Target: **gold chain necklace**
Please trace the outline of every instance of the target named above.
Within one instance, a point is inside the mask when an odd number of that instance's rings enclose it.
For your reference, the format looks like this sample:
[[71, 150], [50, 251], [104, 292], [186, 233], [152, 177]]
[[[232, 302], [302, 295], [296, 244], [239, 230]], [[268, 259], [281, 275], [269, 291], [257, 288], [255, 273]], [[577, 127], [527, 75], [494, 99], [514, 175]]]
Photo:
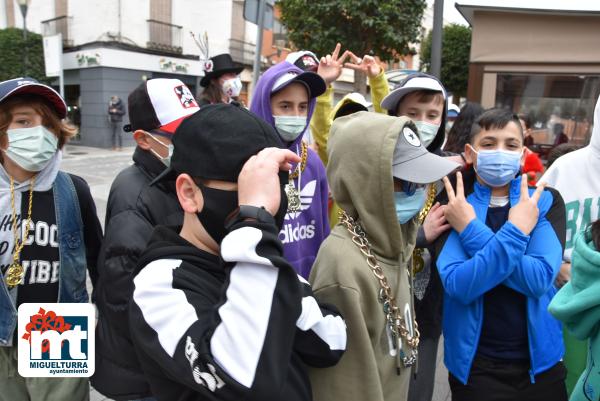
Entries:
[[[396, 303], [395, 298], [392, 293], [391, 288], [383, 271], [372, 251], [372, 247], [362, 227], [342, 209], [339, 213], [341, 225], [344, 225], [352, 237], [352, 241], [357, 245], [361, 252], [365, 257], [368, 265], [380, 286], [379, 297], [379, 301], [383, 306], [383, 311], [386, 317], [387, 322], [387, 326], [392, 336], [392, 342], [397, 348], [397, 373], [400, 374], [400, 361], [406, 368], [416, 363], [418, 352], [418, 348], [420, 335], [417, 323], [413, 316], [413, 328], [412, 333], [406, 326], [406, 321]], [[410, 348], [409, 353], [405, 353], [401, 346], [401, 338], [405, 339]]]
[[[435, 183], [431, 183], [429, 187], [428, 195], [427, 199], [423, 208], [419, 213], [418, 218], [418, 222], [421, 226], [433, 205], [437, 194], [437, 189]], [[413, 252], [413, 276], [417, 273], [423, 270], [424, 266], [424, 261], [423, 256], [424, 248], [415, 248]]]
[[[308, 151], [308, 147], [306, 143], [302, 142], [301, 144], [302, 148], [301, 153], [301, 161], [296, 167], [295, 171], [289, 174], [289, 182], [285, 186], [285, 192], [288, 199], [288, 212], [297, 212], [301, 210], [301, 198], [300, 194], [301, 188], [301, 175], [304, 170], [306, 166]], [[294, 179], [298, 177], [298, 189], [294, 184]]]
[[294, 179], [298, 178], [300, 171], [304, 171], [305, 167], [306, 167], [308, 151], [308, 146], [305, 142], [301, 142], [301, 161], [296, 167], [296, 168], [293, 173], [290, 174], [289, 178], [293, 180]]
[[[16, 213], [14, 189], [14, 181], [11, 175], [10, 180], [10, 189], [13, 225], [14, 237], [14, 247], [13, 262], [7, 270], [6, 279], [7, 286], [10, 288], [14, 287], [20, 283], [24, 275], [24, 270], [20, 262], [20, 254], [25, 244], [22, 236], [22, 232], [19, 228], [16, 217]], [[28, 215], [26, 223], [26, 227], [29, 228], [32, 216], [32, 208], [33, 192], [35, 177], [32, 177], [30, 183], [28, 210]]]

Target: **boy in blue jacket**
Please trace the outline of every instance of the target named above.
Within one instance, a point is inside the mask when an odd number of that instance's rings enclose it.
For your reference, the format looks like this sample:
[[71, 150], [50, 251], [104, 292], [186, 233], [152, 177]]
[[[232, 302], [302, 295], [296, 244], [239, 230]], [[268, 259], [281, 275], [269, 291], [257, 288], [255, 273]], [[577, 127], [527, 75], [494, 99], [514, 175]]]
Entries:
[[448, 200], [443, 212], [453, 230], [438, 240], [437, 265], [444, 288], [443, 332], [445, 340], [445, 363], [450, 373], [449, 378], [453, 401], [472, 400], [567, 400], [564, 381], [566, 373], [561, 360], [564, 350], [560, 325], [546, 310], [556, 291], [553, 284], [560, 267], [565, 243], [565, 207], [558, 192], [541, 186], [536, 189], [528, 189], [526, 177], [518, 175], [523, 155], [523, 133], [517, 116], [507, 110], [491, 109], [482, 114], [473, 125], [470, 141], [465, 147], [465, 158], [473, 167], [474, 174], [465, 173], [464, 185], [461, 173], [457, 173], [456, 192], [447, 178], [443, 178]]

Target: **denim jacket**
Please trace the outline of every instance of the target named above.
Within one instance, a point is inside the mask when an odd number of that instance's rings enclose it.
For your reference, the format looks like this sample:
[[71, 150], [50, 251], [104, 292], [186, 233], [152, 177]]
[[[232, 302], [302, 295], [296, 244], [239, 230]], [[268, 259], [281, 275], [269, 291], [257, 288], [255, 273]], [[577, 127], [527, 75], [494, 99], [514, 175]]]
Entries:
[[[86, 285], [86, 254], [83, 233], [83, 224], [76, 189], [70, 177], [66, 172], [58, 171], [53, 187], [54, 203], [58, 230], [60, 262], [59, 277], [59, 293], [58, 300], [47, 300], [63, 303], [84, 303], [89, 301]], [[12, 346], [13, 336], [17, 321], [17, 314], [16, 303], [18, 287], [8, 290], [2, 275], [0, 276], [0, 346]]]

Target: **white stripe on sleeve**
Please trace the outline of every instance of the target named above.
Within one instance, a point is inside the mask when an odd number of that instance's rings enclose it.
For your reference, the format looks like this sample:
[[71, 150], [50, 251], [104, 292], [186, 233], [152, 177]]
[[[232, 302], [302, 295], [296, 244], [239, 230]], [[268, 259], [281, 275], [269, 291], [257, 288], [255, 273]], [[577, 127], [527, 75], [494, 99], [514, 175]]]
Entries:
[[256, 247], [262, 238], [262, 231], [252, 227], [244, 227], [233, 231], [224, 238], [221, 245], [221, 254], [224, 261], [237, 262], [230, 274], [229, 285], [226, 292], [226, 301], [219, 309], [221, 322], [217, 327], [211, 339], [211, 352], [217, 363], [237, 382], [249, 388], [252, 386], [265, 339], [269, 321], [273, 296], [279, 272], [268, 259], [260, 256], [256, 252]]
[[328, 344], [330, 350], [345, 350], [347, 341], [346, 326], [344, 320], [339, 316], [329, 315], [323, 316], [320, 308], [314, 297], [308, 297], [302, 298], [302, 312], [296, 323], [297, 327], [304, 331], [313, 330], [322, 341]]
[[163, 259], [151, 262], [135, 277], [134, 282], [135, 287], [133, 295], [134, 301], [140, 309], [147, 324], [157, 333], [159, 341], [163, 349], [172, 357], [180, 340], [191, 325], [197, 321], [198, 317], [193, 306], [189, 304], [183, 291], [172, 287], [174, 269], [178, 268], [182, 261], [175, 259]]

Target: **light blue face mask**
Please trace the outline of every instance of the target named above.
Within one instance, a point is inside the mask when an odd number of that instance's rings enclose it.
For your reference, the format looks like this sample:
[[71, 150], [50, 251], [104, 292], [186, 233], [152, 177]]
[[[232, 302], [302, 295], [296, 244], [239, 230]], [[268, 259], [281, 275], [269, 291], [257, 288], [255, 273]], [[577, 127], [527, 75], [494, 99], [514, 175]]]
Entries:
[[45, 167], [57, 151], [58, 139], [55, 135], [43, 126], [38, 126], [29, 128], [7, 129], [8, 143], [8, 147], [5, 151], [6, 156], [23, 169], [32, 172], [39, 172]]
[[404, 224], [414, 217], [423, 207], [426, 199], [425, 192], [425, 188], [418, 188], [413, 195], [407, 195], [404, 191], [394, 193], [396, 214], [400, 224]]
[[520, 163], [523, 152], [508, 151], [504, 150], [482, 150], [476, 151], [472, 148], [477, 155], [477, 162], [476, 173], [485, 183], [491, 187], [501, 187], [506, 185], [515, 178], [521, 167]]
[[279, 116], [273, 115], [275, 125], [282, 139], [286, 142], [292, 142], [298, 138], [304, 131], [306, 127], [307, 123], [307, 116]]
[[425, 147], [429, 146], [433, 141], [437, 135], [440, 127], [440, 125], [433, 124], [423, 121], [414, 121], [415, 124], [418, 130], [419, 138]]

